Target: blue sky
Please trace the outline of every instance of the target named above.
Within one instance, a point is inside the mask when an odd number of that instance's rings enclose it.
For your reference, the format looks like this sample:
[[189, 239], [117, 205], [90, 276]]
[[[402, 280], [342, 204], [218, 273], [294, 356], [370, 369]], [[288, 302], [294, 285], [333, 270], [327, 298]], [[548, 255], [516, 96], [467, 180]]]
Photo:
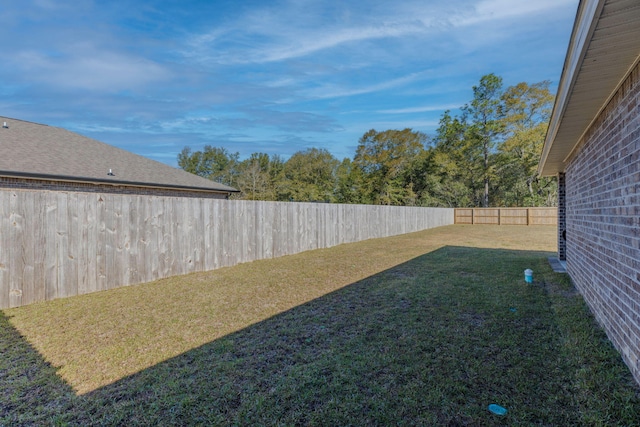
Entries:
[[6, 0], [0, 9], [0, 37], [3, 53], [0, 68], [0, 115], [62, 127], [174, 166], [177, 155], [186, 145], [197, 151], [207, 144], [238, 152], [243, 159], [256, 151], [286, 157], [310, 147], [325, 148], [338, 158], [353, 157], [359, 138], [369, 129], [381, 130], [412, 128], [432, 135], [444, 110], [454, 111], [472, 98], [472, 88], [484, 74], [495, 73], [503, 78], [505, 86], [550, 80], [556, 90], [579, 0], [448, 0], [342, 1], [314, 0], [282, 1], [220, 1], [186, 0], [164, 1]]

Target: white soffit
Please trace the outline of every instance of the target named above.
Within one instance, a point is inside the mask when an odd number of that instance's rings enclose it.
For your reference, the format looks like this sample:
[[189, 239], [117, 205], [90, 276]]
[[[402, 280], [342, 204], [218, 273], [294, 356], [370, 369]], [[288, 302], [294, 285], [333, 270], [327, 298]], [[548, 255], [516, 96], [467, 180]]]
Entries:
[[602, 109], [637, 62], [640, 52], [640, 0], [581, 0], [578, 10], [558, 91], [538, 170], [541, 176], [552, 176], [559, 172], [564, 172], [567, 159], [571, 154], [586, 130]]

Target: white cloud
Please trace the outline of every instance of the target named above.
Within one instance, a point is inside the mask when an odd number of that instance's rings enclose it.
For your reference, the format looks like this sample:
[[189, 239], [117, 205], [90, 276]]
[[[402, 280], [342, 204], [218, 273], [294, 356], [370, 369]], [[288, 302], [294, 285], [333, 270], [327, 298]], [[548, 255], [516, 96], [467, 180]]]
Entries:
[[521, 17], [531, 18], [533, 14], [545, 13], [549, 14], [551, 10], [564, 7], [570, 4], [576, 4], [576, 0], [523, 0], [519, 1], [509, 0], [480, 0], [473, 9], [473, 13], [461, 15], [452, 21], [453, 25], [460, 26], [473, 25], [486, 22], [499, 20], [510, 19]]
[[402, 37], [425, 31], [425, 26], [412, 22], [405, 25], [374, 27], [364, 27], [349, 29], [341, 29], [334, 31], [319, 31], [304, 33], [299, 33], [297, 37], [289, 39], [286, 44], [274, 46], [265, 50], [258, 50], [251, 52], [248, 56], [248, 62], [269, 62], [278, 61], [305, 56], [319, 51], [336, 47], [344, 44], [373, 39]]
[[98, 133], [102, 132], [109, 133], [123, 133], [130, 132], [130, 130], [121, 127], [96, 124], [88, 123], [73, 123], [72, 126], [75, 131], [79, 132]]
[[[207, 32], [193, 36], [188, 43], [191, 49], [185, 51], [186, 55], [204, 62], [227, 64], [269, 63], [303, 57], [311, 54], [345, 45], [364, 41], [388, 38], [398, 38], [430, 32], [436, 24], [433, 17], [425, 14], [421, 19], [399, 7], [385, 8], [384, 11], [376, 10], [373, 4], [366, 5], [374, 10], [367, 10], [360, 4], [340, 3], [344, 8], [338, 16], [333, 16], [325, 9], [330, 9], [326, 2], [305, 2], [303, 9], [295, 3], [256, 10], [225, 25], [214, 28]], [[423, 4], [422, 9], [433, 9]], [[357, 19], [343, 17], [357, 16]]]
[[426, 72], [419, 72], [417, 73], [412, 73], [408, 75], [378, 83], [362, 87], [352, 88], [342, 87], [329, 84], [303, 92], [304, 95], [313, 99], [324, 99], [344, 97], [359, 95], [382, 91], [402, 86], [419, 80], [425, 77]]
[[99, 49], [84, 49], [77, 53], [57, 55], [47, 55], [43, 53], [34, 51], [25, 51], [16, 55], [15, 66], [29, 76], [30, 80], [46, 84], [52, 87], [115, 92], [125, 90], [134, 90], [145, 85], [162, 81], [167, 79], [172, 75], [169, 71], [159, 64], [147, 59], [115, 52], [105, 52]]
[[339, 7], [327, 2], [293, 2], [257, 9], [204, 33], [192, 37], [185, 55], [208, 64], [258, 64], [275, 62], [304, 57], [319, 52], [372, 40], [405, 38], [407, 43], [428, 42], [427, 37], [438, 37], [456, 32], [456, 38], [463, 39], [461, 27], [481, 24], [485, 27], [494, 21], [512, 20], [511, 24], [516, 25], [515, 21], [574, 4], [578, 0], [483, 0], [477, 1], [458, 0], [422, 2], [406, 1], [399, 4], [369, 3], [365, 9], [361, 4], [342, 2]]

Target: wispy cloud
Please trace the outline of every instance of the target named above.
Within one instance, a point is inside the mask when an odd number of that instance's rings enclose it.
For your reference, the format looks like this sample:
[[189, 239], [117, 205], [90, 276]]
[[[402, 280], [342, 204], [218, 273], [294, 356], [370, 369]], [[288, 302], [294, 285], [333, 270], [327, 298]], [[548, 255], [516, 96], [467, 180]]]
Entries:
[[524, 17], [531, 20], [535, 14], [546, 13], [550, 13], [555, 10], [571, 5], [575, 4], [575, 0], [547, 0], [525, 1], [501, 0], [483, 0], [478, 2], [471, 13], [464, 15], [453, 21], [454, 24], [460, 26], [469, 25], [473, 25], [485, 22], [509, 19], [513, 20]]
[[[439, 22], [428, 15], [420, 18], [402, 12], [402, 7], [385, 9], [386, 15], [377, 14], [373, 3], [364, 8], [360, 5], [344, 3], [345, 15], [357, 15], [358, 19], [321, 19], [327, 12], [325, 2], [304, 2], [305, 6], [312, 10], [289, 9], [280, 5], [265, 7], [241, 17], [237, 21], [201, 34], [194, 35], [189, 42], [192, 49], [186, 52], [189, 56], [198, 56], [201, 60], [224, 64], [268, 63], [304, 57], [321, 51], [365, 41], [400, 38], [430, 32]], [[422, 2], [423, 9], [431, 9]], [[375, 9], [367, 12], [367, 8]], [[237, 28], [243, 29], [240, 33]]]
[[384, 24], [378, 27], [345, 28], [334, 30], [300, 32], [281, 45], [268, 46], [264, 49], [254, 50], [248, 52], [247, 62], [267, 62], [280, 61], [293, 58], [303, 57], [319, 51], [332, 48], [346, 44], [369, 40], [402, 37], [418, 33], [424, 32], [426, 28], [421, 22], [407, 22], [402, 24]]
[[31, 50], [20, 52], [9, 62], [32, 81], [52, 87], [102, 91], [110, 91], [135, 90], [143, 86], [167, 80], [171, 77], [171, 72], [162, 66], [143, 57], [138, 57], [117, 52], [100, 51], [84, 47], [71, 52], [53, 55]]
[[365, 86], [358, 86], [355, 84], [350, 87], [340, 87], [339, 85], [329, 84], [302, 92], [306, 97], [314, 99], [325, 99], [345, 97], [368, 94], [397, 88], [420, 80], [425, 78], [425, 72], [418, 72], [389, 80], [380, 82]]
[[379, 110], [376, 112], [383, 114], [407, 114], [427, 112], [440, 111], [455, 109], [461, 106], [458, 104], [447, 104], [443, 105], [430, 105], [418, 107], [412, 107], [396, 109]]

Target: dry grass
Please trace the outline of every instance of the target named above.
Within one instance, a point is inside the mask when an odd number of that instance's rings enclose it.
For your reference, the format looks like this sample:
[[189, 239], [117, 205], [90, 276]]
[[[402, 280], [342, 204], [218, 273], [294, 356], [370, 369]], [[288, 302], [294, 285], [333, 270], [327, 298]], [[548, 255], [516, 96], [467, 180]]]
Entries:
[[28, 306], [5, 311], [15, 328], [54, 366], [59, 367], [59, 375], [79, 393], [85, 393], [282, 312], [446, 245], [492, 248], [521, 248], [554, 251], [555, 229], [548, 227], [527, 227], [505, 228], [486, 226], [454, 226], [385, 239], [377, 239], [274, 259], [255, 262], [209, 272], [186, 275], [135, 286]]
[[[640, 423], [639, 396], [631, 377], [565, 276], [552, 273], [545, 258], [556, 249], [555, 227], [450, 226], [391, 238], [378, 239], [83, 296], [6, 310], [0, 318], [0, 426], [7, 425], [540, 425], [632, 425]], [[486, 410], [488, 403], [500, 403], [509, 408], [507, 417], [495, 417]], [[535, 271], [536, 285], [524, 286], [523, 270], [529, 266]]]

